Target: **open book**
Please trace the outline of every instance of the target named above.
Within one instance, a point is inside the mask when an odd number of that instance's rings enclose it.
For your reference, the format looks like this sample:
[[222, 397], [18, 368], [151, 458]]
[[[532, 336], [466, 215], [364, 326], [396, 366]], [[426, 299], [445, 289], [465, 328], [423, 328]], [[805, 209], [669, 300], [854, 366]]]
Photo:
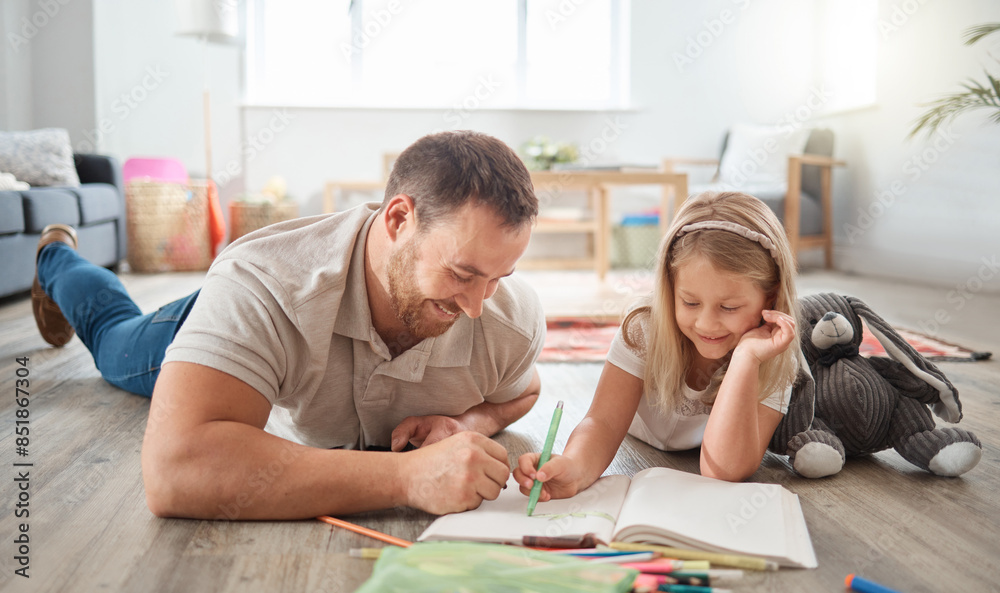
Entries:
[[456, 540], [521, 544], [524, 535], [556, 537], [581, 536], [590, 532], [604, 542], [616, 541], [654, 544], [728, 554], [750, 555], [768, 559], [786, 567], [815, 568], [817, 563], [797, 495], [776, 484], [727, 482], [667, 468], [655, 467], [641, 471], [631, 479], [622, 475], [605, 476], [572, 498], [538, 503], [533, 516], [526, 516], [528, 498], [521, 494], [513, 477], [495, 501], [486, 501], [475, 510], [439, 517], [419, 536], [418, 541]]

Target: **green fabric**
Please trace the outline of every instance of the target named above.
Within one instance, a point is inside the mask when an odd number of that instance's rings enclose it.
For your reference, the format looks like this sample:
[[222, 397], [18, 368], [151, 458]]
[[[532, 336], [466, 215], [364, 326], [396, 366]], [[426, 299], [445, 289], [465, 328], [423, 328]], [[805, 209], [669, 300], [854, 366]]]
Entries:
[[409, 593], [436, 592], [475, 593], [482, 592], [499, 593], [508, 592], [515, 593], [628, 592], [639, 571], [623, 568], [615, 564], [593, 563], [567, 555], [506, 545], [447, 542], [414, 543], [410, 548], [384, 547], [371, 576], [356, 593]]

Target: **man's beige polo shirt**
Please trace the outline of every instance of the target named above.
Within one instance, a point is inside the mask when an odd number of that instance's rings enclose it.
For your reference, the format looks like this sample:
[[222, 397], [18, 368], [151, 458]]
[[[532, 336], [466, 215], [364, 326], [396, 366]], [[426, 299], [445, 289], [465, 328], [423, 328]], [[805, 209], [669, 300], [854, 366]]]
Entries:
[[502, 403], [526, 391], [533, 374], [533, 365], [544, 343], [545, 319], [537, 295], [516, 276], [502, 279], [495, 295], [484, 303], [482, 316], [474, 320], [463, 315], [444, 335], [423, 341], [394, 359], [372, 325], [364, 279], [365, 238], [379, 204], [371, 203], [337, 214], [296, 219], [249, 234], [223, 251], [212, 266], [193, 309], [167, 351], [164, 362], [185, 361], [212, 367], [242, 380], [261, 393], [273, 406], [265, 430], [293, 441], [320, 448], [389, 446], [391, 432], [406, 416], [457, 415], [482, 402]]

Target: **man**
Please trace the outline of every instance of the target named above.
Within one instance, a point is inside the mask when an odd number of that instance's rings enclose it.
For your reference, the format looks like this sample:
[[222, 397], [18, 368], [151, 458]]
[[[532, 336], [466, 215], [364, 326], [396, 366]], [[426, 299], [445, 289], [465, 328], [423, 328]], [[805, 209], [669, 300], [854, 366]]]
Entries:
[[[497, 497], [509, 474], [506, 450], [488, 437], [527, 413], [541, 388], [534, 363], [544, 340], [544, 320], [537, 297], [523, 282], [509, 277], [528, 244], [537, 206], [529, 175], [515, 153], [495, 138], [472, 132], [447, 132], [423, 137], [398, 156], [380, 208], [368, 204], [342, 213], [299, 219], [271, 226], [235, 242], [216, 259], [200, 292], [147, 316], [119, 312], [117, 280], [86, 286], [91, 300], [85, 304], [73, 276], [75, 238], [57, 228], [43, 234], [38, 260], [39, 302], [51, 295], [54, 305], [34, 307], [43, 335], [60, 333], [52, 309], [61, 310], [91, 351], [105, 379], [129, 389], [137, 375], [122, 368], [123, 360], [139, 358], [155, 385], [141, 458], [148, 505], [156, 515], [199, 518], [262, 519], [302, 518], [406, 505], [438, 514], [469, 509]], [[171, 343], [165, 354], [144, 344]], [[116, 316], [126, 320], [104, 328]]]

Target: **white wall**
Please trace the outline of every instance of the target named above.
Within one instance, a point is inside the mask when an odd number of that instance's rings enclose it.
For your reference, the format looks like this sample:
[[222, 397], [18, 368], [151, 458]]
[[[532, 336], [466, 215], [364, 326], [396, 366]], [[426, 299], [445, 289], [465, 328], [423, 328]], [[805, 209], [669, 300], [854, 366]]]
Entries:
[[[716, 0], [696, 3], [679, 0], [632, 0], [632, 111], [607, 113], [493, 110], [487, 99], [475, 99], [477, 79], [469, 78], [467, 95], [456, 97], [449, 110], [288, 109], [277, 107], [240, 107], [242, 54], [233, 47], [208, 46], [207, 61], [212, 99], [213, 167], [224, 201], [261, 187], [273, 174], [284, 176], [304, 215], [321, 211], [323, 184], [330, 179], [378, 179], [382, 152], [398, 151], [426, 132], [454, 128], [474, 128], [497, 136], [515, 147], [536, 134], [576, 143], [593, 152], [593, 162], [655, 163], [664, 155], [715, 156], [724, 130], [734, 122], [774, 123], [804, 106], [815, 85], [811, 37], [824, 35], [823, 0]], [[1000, 129], [974, 113], [958, 119], [947, 141], [905, 140], [911, 122], [921, 111], [919, 104], [954, 89], [965, 76], [981, 77], [982, 66], [989, 64], [987, 49], [1000, 56], [999, 37], [971, 48], [961, 44], [961, 31], [975, 24], [1000, 21], [1000, 4], [989, 0], [879, 0], [879, 17], [883, 27], [878, 54], [878, 98], [875, 107], [828, 117], [810, 116], [806, 124], [830, 127], [837, 133], [837, 155], [849, 164], [835, 174], [837, 266], [850, 271], [951, 284], [967, 281], [1000, 249], [1000, 204], [995, 195], [1000, 184]], [[33, 83], [34, 92], [46, 91], [26, 108], [21, 91], [11, 86], [4, 92], [6, 125], [13, 128], [29, 114], [32, 126], [69, 124], [75, 144], [95, 135], [77, 114], [75, 100], [94, 102], [90, 126], [107, 130], [98, 137], [98, 149], [119, 156], [175, 156], [193, 172], [204, 172], [201, 92], [206, 60], [198, 42], [174, 36], [174, 3], [150, 0], [71, 0], [83, 16], [92, 4], [93, 44], [74, 35], [32, 43], [31, 54], [41, 51], [48, 69], [54, 55], [93, 56], [92, 87], [72, 76], [72, 92], [50, 93], [48, 83]], [[12, 27], [9, 11], [35, 11], [37, 1], [4, 0], [4, 33]], [[882, 213], [876, 195], [895, 183], [904, 189]], [[3, 80], [24, 79], [6, 48]], [[643, 192], [628, 192], [619, 198], [632, 209]], [[981, 290], [1000, 290], [1000, 279], [982, 282]], [[913, 158], [937, 159], [922, 171]], [[677, 55], [696, 54], [688, 63], [677, 64]]]
[[0, 32], [4, 33], [3, 42], [0, 46], [0, 129], [12, 129], [17, 130], [30, 128], [32, 124], [31, 101], [31, 44], [27, 36], [33, 31], [29, 18], [29, 5], [27, 0], [8, 0], [0, 3]]
[[993, 263], [1000, 257], [1000, 127], [987, 121], [987, 111], [969, 112], [935, 138], [906, 139], [914, 120], [925, 110], [920, 104], [962, 89], [959, 84], [970, 77], [985, 82], [984, 65], [996, 76], [1000, 71], [995, 56], [1000, 56], [1000, 33], [969, 47], [963, 44], [963, 32], [972, 25], [1000, 21], [1000, 4], [986, 0], [964, 0], [960, 2], [882, 2], [880, 7], [881, 43], [878, 59], [878, 107], [834, 119], [840, 131], [840, 155], [849, 162], [847, 178], [836, 189], [839, 268], [861, 273], [911, 279], [929, 278], [948, 285], [967, 285], [969, 290], [1000, 290], [1000, 272]]
[[31, 22], [39, 24], [37, 35], [31, 40], [32, 118], [35, 127], [63, 127], [70, 130], [71, 140], [78, 138], [81, 131], [94, 126], [95, 118], [95, 71], [93, 16], [93, 0], [46, 0], [29, 3]]
[[207, 83], [210, 94], [213, 163], [229, 157], [232, 147], [239, 143], [239, 104], [241, 93], [241, 52], [236, 45], [203, 44], [199, 39], [176, 36], [177, 18], [174, 1], [140, 0], [94, 0], [96, 108], [100, 149], [124, 159], [134, 156], [177, 158], [183, 162], [192, 176], [204, 178], [206, 170], [203, 93]]
[[0, 54], [0, 128], [16, 130], [46, 127], [61, 127], [70, 130], [71, 139], [80, 138], [79, 132], [94, 125], [94, 73], [92, 0], [4, 0], [0, 5], [0, 32], [3, 36]]

